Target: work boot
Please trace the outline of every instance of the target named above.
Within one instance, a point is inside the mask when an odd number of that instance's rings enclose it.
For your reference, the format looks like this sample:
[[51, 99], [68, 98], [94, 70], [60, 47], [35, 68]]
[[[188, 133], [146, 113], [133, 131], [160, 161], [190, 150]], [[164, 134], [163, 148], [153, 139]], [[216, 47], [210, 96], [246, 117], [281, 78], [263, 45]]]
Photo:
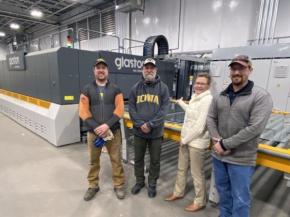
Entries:
[[114, 187], [114, 190], [117, 198], [120, 199], [120, 200], [125, 198], [125, 190], [123, 186], [121, 187]]
[[90, 199], [94, 199], [93, 198], [99, 190], [99, 187], [95, 187], [97, 188], [88, 188], [84, 196], [84, 200], [87, 201], [92, 200]]
[[148, 197], [153, 198], [155, 197], [157, 193], [156, 188], [156, 186], [149, 185], [148, 188]]
[[131, 193], [134, 195], [138, 194], [145, 185], [145, 183], [136, 183], [131, 190]]

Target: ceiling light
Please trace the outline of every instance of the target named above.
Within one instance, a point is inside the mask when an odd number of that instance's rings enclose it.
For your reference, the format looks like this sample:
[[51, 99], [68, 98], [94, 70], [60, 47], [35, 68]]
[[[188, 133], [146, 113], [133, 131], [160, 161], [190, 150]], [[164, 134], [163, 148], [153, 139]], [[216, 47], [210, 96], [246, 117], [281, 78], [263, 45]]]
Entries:
[[5, 32], [0, 32], [0, 37], [5, 37], [6, 36]]
[[11, 23], [10, 26], [10, 28], [16, 30], [20, 28], [20, 25], [16, 23]]
[[37, 9], [33, 9], [33, 11], [32, 9], [30, 13], [31, 15], [32, 16], [37, 18], [41, 18], [43, 15], [42, 11], [41, 11]]
[[231, 0], [229, 4], [230, 9], [234, 9], [235, 8], [239, 5], [239, 4], [240, 3], [235, 0]]
[[147, 17], [142, 20], [142, 21], [145, 25], [149, 25], [151, 21], [151, 18], [149, 17]]
[[222, 1], [218, 0], [217, 0], [213, 2], [212, 7], [213, 10], [216, 11], [220, 8], [222, 7]]

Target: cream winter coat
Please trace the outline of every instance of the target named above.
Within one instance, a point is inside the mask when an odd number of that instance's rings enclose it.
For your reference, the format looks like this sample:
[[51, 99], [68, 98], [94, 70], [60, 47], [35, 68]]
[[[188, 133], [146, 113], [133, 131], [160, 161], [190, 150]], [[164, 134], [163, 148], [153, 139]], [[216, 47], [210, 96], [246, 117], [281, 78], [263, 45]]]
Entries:
[[210, 142], [210, 137], [208, 132], [206, 128], [206, 121], [209, 108], [212, 100], [212, 96], [209, 90], [208, 90], [198, 95], [194, 94], [188, 104], [185, 103], [181, 100], [176, 101], [182, 108], [185, 112], [185, 116], [183, 126], [181, 132], [181, 141], [183, 144], [187, 144], [192, 147], [203, 149], [207, 148]]

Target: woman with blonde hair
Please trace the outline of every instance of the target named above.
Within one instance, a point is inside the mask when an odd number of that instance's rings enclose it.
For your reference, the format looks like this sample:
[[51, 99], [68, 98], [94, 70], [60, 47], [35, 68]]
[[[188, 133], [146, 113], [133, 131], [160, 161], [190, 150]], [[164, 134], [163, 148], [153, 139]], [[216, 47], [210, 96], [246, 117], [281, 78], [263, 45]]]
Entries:
[[193, 212], [203, 209], [206, 205], [206, 198], [205, 175], [204, 167], [206, 150], [208, 148], [210, 141], [210, 137], [206, 128], [206, 120], [208, 111], [212, 100], [212, 96], [209, 89], [210, 87], [211, 79], [208, 73], [200, 73], [196, 75], [194, 87], [194, 93], [188, 105], [182, 101], [182, 98], [175, 102], [185, 111], [185, 117], [181, 132], [181, 138], [179, 150], [178, 169], [174, 190], [172, 194], [165, 198], [166, 201], [174, 201], [183, 198], [185, 191], [188, 170], [190, 169], [191, 175], [192, 175], [195, 192], [195, 197], [192, 203], [185, 208], [186, 211]]

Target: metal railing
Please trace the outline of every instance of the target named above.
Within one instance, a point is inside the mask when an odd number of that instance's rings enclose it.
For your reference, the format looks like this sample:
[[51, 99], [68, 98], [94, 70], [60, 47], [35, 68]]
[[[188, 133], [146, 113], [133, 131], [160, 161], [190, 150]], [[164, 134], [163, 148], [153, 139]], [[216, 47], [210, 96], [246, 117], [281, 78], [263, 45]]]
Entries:
[[[142, 53], [143, 51], [143, 47], [145, 42], [143, 41], [138, 40], [134, 39], [127, 38], [123, 38], [122, 43], [122, 45], [123, 53], [132, 54], [132, 53], [135, 54], [143, 55], [143, 53], [140, 54], [140, 50], [138, 54], [138, 51], [134, 52], [131, 52], [135, 49], [139, 49], [142, 48]], [[128, 47], [126, 44], [127, 41]], [[137, 46], [136, 44], [137, 42]]]
[[[74, 29], [72, 28], [68, 28], [63, 30], [62, 30], [48, 34], [32, 40], [31, 42], [30, 40], [30, 48], [34, 49], [33, 48], [33, 47], [37, 50], [42, 50], [50, 48], [61, 47], [66, 45], [62, 42], [67, 40], [66, 39], [68, 35], [72, 35], [72, 37], [74, 33]], [[74, 44], [71, 45], [74, 47]], [[64, 34], [66, 35], [61, 35]], [[36, 45], [33, 45], [34, 44]]]
[[[58, 31], [48, 34], [47, 34], [24, 43], [22, 43], [17, 45], [19, 51], [19, 49], [21, 49], [28, 52], [38, 51], [47, 49], [51, 48], [62, 47], [67, 45], [63, 43], [66, 42], [67, 35], [72, 35], [73, 37], [74, 32], [73, 28], [69, 28]], [[72, 47], [74, 47], [74, 44], [72, 44]]]
[[[80, 49], [86, 48], [89, 50], [107, 50], [112, 51], [114, 50], [120, 52], [121, 48], [121, 44], [120, 43], [121, 39], [117, 35], [105, 33], [105, 32], [98, 31], [81, 28], [77, 31], [77, 35], [78, 47]], [[96, 34], [98, 34], [99, 37], [90, 38], [91, 33]]]
[[[288, 39], [288, 40], [283, 43], [289, 42], [290, 42], [290, 36], [282, 36], [280, 37], [275, 37], [271, 38], [271, 40], [271, 44], [275, 44], [282, 43], [284, 42], [280, 42], [283, 40]], [[248, 45], [253, 45], [260, 44], [257, 42], [262, 41], [268, 41], [270, 38], [263, 38], [261, 39], [251, 39], [247, 41], [248, 43]]]

